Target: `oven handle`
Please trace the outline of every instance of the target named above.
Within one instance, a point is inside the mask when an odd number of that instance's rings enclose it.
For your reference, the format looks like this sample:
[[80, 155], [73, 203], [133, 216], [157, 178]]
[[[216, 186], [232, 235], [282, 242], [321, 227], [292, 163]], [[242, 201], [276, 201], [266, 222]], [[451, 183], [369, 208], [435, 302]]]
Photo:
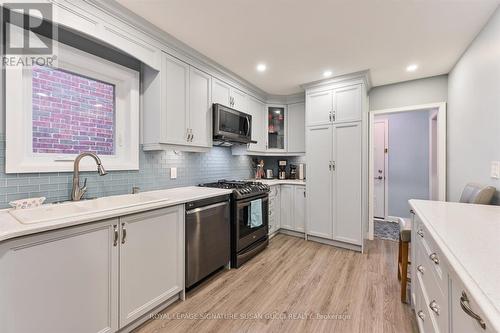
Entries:
[[237, 207], [244, 207], [249, 206], [252, 201], [256, 200], [261, 199], [263, 203], [266, 202], [268, 202], [268, 196], [261, 196], [263, 197], [258, 197], [250, 199], [239, 201], [237, 201]]
[[218, 203], [217, 203], [199, 208], [197, 208], [187, 211], [186, 214], [188, 215], [200, 212], [218, 207], [225, 205], [226, 205], [229, 203], [226, 201]]

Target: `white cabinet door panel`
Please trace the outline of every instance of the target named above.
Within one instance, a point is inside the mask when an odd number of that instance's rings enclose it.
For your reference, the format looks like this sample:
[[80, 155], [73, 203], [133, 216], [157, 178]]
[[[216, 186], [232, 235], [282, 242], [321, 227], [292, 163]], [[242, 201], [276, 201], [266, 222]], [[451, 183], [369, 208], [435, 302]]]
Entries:
[[292, 211], [293, 205], [294, 185], [281, 185], [280, 194], [280, 223], [282, 228], [290, 230], [294, 230], [293, 212]]
[[355, 244], [361, 245], [361, 212], [362, 208], [361, 201], [362, 186], [361, 181], [362, 176], [361, 165], [361, 122], [348, 124], [336, 125], [334, 129], [334, 151], [335, 169], [334, 173], [335, 183], [335, 188], [334, 197], [336, 203], [334, 209], [335, 214], [334, 225], [334, 239]]
[[189, 65], [166, 54], [163, 58], [163, 66], [165, 78], [165, 86], [163, 89], [163, 95], [166, 115], [165, 116], [165, 123], [161, 125], [165, 126], [165, 137], [164, 142], [171, 144], [187, 144], [187, 135], [186, 131], [188, 126], [189, 86]]
[[330, 115], [333, 110], [333, 91], [329, 90], [330, 91], [325, 91], [313, 93], [306, 96], [307, 114], [306, 113], [307, 126], [311, 126], [318, 125], [327, 124], [331, 122]]
[[[159, 305], [183, 289], [184, 282], [184, 210], [182, 206], [177, 206], [131, 215], [120, 219], [121, 231], [120, 264], [120, 325], [123, 327]], [[126, 229], [126, 237], [123, 236]]]
[[190, 66], [189, 86], [190, 84], [189, 99], [189, 127], [192, 131], [193, 137], [191, 144], [198, 146], [208, 147], [212, 147], [212, 119], [211, 86], [211, 76]]
[[231, 87], [227, 84], [217, 79], [213, 78], [212, 81], [212, 103], [217, 103], [226, 106], [230, 107], [231, 89]]
[[34, 332], [70, 332], [74, 333], [105, 332], [114, 332], [118, 330], [118, 246], [113, 246], [114, 226], [119, 227], [117, 219], [20, 238], [4, 242], [0, 246], [0, 322], [0, 332], [5, 333]]
[[237, 89], [233, 88], [231, 88], [231, 95], [233, 99], [234, 104], [232, 108], [242, 112], [247, 112], [248, 106], [248, 100], [247, 95], [243, 92]]
[[336, 123], [345, 122], [361, 121], [362, 115], [362, 110], [361, 85], [355, 85], [336, 89], [334, 95], [335, 106], [334, 110]]
[[295, 153], [301, 153], [305, 152], [305, 103], [297, 103], [288, 105], [287, 117], [288, 121], [287, 142], [287, 151]]
[[257, 144], [249, 144], [248, 150], [251, 151], [261, 152], [265, 152], [266, 148], [266, 143], [265, 134], [266, 130], [265, 111], [265, 104], [256, 99], [252, 97], [248, 97], [248, 112], [252, 117], [252, 140], [257, 141]]
[[307, 174], [307, 226], [308, 234], [329, 239], [332, 239], [333, 225], [332, 218], [332, 207], [333, 203], [332, 196], [332, 172], [330, 166], [332, 159], [332, 140], [333, 134], [331, 125], [311, 127], [307, 128], [306, 138], [307, 142], [306, 146]]
[[305, 230], [306, 204], [306, 191], [304, 186], [295, 186], [294, 192], [293, 209], [294, 215], [293, 213], [294, 227], [295, 231], [302, 232], [306, 231]]

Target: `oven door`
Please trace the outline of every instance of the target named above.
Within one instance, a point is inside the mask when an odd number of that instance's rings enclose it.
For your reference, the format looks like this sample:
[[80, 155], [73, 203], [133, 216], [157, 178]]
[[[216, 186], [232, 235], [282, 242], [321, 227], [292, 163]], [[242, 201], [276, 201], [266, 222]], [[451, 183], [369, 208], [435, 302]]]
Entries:
[[[268, 234], [268, 194], [264, 195], [237, 201], [236, 204], [236, 235], [237, 239], [236, 248], [237, 252], [241, 251]], [[262, 204], [262, 212], [261, 221], [251, 223], [251, 202], [260, 199]]]

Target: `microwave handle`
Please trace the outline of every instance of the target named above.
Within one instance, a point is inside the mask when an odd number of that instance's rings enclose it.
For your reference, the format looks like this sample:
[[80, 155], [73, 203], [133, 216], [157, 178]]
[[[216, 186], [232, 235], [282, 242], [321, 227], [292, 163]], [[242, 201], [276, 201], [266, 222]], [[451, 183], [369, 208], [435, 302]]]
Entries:
[[247, 131], [246, 136], [249, 136], [250, 134], [251, 129], [250, 128], [250, 121], [248, 116], [245, 116], [247, 124]]

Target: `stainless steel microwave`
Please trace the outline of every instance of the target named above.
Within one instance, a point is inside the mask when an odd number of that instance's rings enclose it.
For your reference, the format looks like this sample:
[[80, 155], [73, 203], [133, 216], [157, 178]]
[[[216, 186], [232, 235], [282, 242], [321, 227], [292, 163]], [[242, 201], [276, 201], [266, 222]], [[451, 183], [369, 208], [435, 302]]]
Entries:
[[213, 133], [214, 141], [229, 143], [243, 144], [252, 143], [256, 143], [256, 141], [252, 141], [251, 137], [252, 127], [252, 116], [220, 104], [214, 102], [213, 107]]

